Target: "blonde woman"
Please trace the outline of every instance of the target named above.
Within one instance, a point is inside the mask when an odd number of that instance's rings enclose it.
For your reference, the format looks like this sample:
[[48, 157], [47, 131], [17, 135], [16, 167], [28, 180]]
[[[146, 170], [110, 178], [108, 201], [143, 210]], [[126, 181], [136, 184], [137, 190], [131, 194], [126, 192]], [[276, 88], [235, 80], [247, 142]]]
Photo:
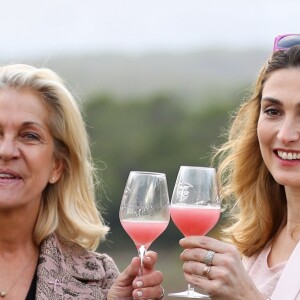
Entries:
[[0, 67], [0, 298], [13, 299], [129, 299], [133, 298], [148, 299], [160, 299], [162, 295], [162, 273], [153, 269], [157, 259], [156, 253], [148, 252], [144, 260], [145, 271], [143, 276], [138, 276], [140, 262], [138, 257], [134, 258], [124, 272], [120, 274], [114, 262], [108, 255], [95, 252], [100, 240], [104, 239], [108, 230], [97, 208], [95, 198], [95, 179], [87, 135], [80, 111], [73, 97], [61, 80], [54, 72], [48, 69], [39, 69], [31, 66], [18, 64]]
[[273, 54], [261, 70], [251, 96], [243, 102], [236, 113], [228, 135], [228, 140], [219, 150], [217, 154], [220, 159], [219, 172], [223, 198], [235, 203], [231, 212], [230, 227], [225, 230], [229, 244], [206, 237], [192, 237], [181, 240], [180, 244], [186, 249], [181, 255], [186, 280], [194, 285], [214, 299], [234, 300], [238, 299], [249, 300], [280, 300], [300, 299], [300, 282], [297, 276], [300, 266], [300, 115], [300, 34], [278, 36], [275, 40]]

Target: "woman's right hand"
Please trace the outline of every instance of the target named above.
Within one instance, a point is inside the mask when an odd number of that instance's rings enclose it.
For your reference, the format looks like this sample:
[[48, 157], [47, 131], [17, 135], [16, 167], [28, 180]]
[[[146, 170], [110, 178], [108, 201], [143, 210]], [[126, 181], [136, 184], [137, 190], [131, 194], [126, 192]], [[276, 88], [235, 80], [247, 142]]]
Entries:
[[[259, 292], [242, 264], [241, 257], [238, 251], [234, 246], [206, 236], [192, 236], [180, 240], [180, 244], [185, 250], [181, 253], [180, 258], [183, 262], [183, 269], [185, 278], [187, 282], [198, 288], [203, 292], [209, 295], [214, 300], [265, 300], [266, 298]], [[215, 252], [212, 258], [210, 269], [204, 261], [208, 250]]]
[[147, 251], [144, 257], [143, 262], [143, 275], [139, 276], [141, 261], [139, 257], [134, 257], [128, 267], [118, 276], [113, 284], [110, 289], [108, 293], [107, 299], [112, 300], [139, 299], [156, 299], [161, 300], [163, 297], [163, 289], [161, 285], [163, 280], [163, 276], [161, 272], [154, 269], [157, 259], [157, 253], [152, 251]]

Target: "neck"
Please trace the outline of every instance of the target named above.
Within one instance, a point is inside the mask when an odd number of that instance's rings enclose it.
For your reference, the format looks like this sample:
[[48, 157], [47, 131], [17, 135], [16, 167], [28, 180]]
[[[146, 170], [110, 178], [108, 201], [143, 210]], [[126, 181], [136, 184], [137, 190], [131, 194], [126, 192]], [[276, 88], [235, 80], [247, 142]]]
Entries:
[[290, 188], [286, 187], [287, 207], [287, 217], [286, 234], [292, 237], [293, 235], [294, 239], [300, 240], [300, 194], [299, 190], [296, 191]]
[[26, 214], [19, 214], [7, 212], [0, 211], [0, 253], [8, 251], [14, 251], [27, 245], [36, 246], [33, 239], [34, 225], [35, 227], [36, 218], [31, 217]]

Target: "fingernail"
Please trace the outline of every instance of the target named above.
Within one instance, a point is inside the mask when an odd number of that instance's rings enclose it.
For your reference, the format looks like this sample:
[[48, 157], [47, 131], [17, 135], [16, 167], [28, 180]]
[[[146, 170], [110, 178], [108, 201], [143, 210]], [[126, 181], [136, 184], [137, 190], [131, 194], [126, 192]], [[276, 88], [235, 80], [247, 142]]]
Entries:
[[137, 291], [137, 295], [138, 297], [142, 297], [142, 293], [143, 295], [142, 291]]
[[138, 288], [143, 286], [143, 282], [139, 280], [140, 281], [136, 281], [136, 285]]

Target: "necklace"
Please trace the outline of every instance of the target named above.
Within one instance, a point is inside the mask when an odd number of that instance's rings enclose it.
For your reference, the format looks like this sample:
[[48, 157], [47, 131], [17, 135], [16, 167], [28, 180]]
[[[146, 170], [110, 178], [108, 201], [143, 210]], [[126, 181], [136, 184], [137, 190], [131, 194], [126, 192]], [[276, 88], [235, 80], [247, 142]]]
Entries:
[[26, 271], [33, 259], [35, 255], [35, 252], [34, 252], [30, 259], [23, 269], [21, 271], [14, 282], [13, 283], [6, 291], [4, 290], [0, 290], [0, 297], [3, 298], [7, 295], [10, 290], [15, 286], [22, 274]]

